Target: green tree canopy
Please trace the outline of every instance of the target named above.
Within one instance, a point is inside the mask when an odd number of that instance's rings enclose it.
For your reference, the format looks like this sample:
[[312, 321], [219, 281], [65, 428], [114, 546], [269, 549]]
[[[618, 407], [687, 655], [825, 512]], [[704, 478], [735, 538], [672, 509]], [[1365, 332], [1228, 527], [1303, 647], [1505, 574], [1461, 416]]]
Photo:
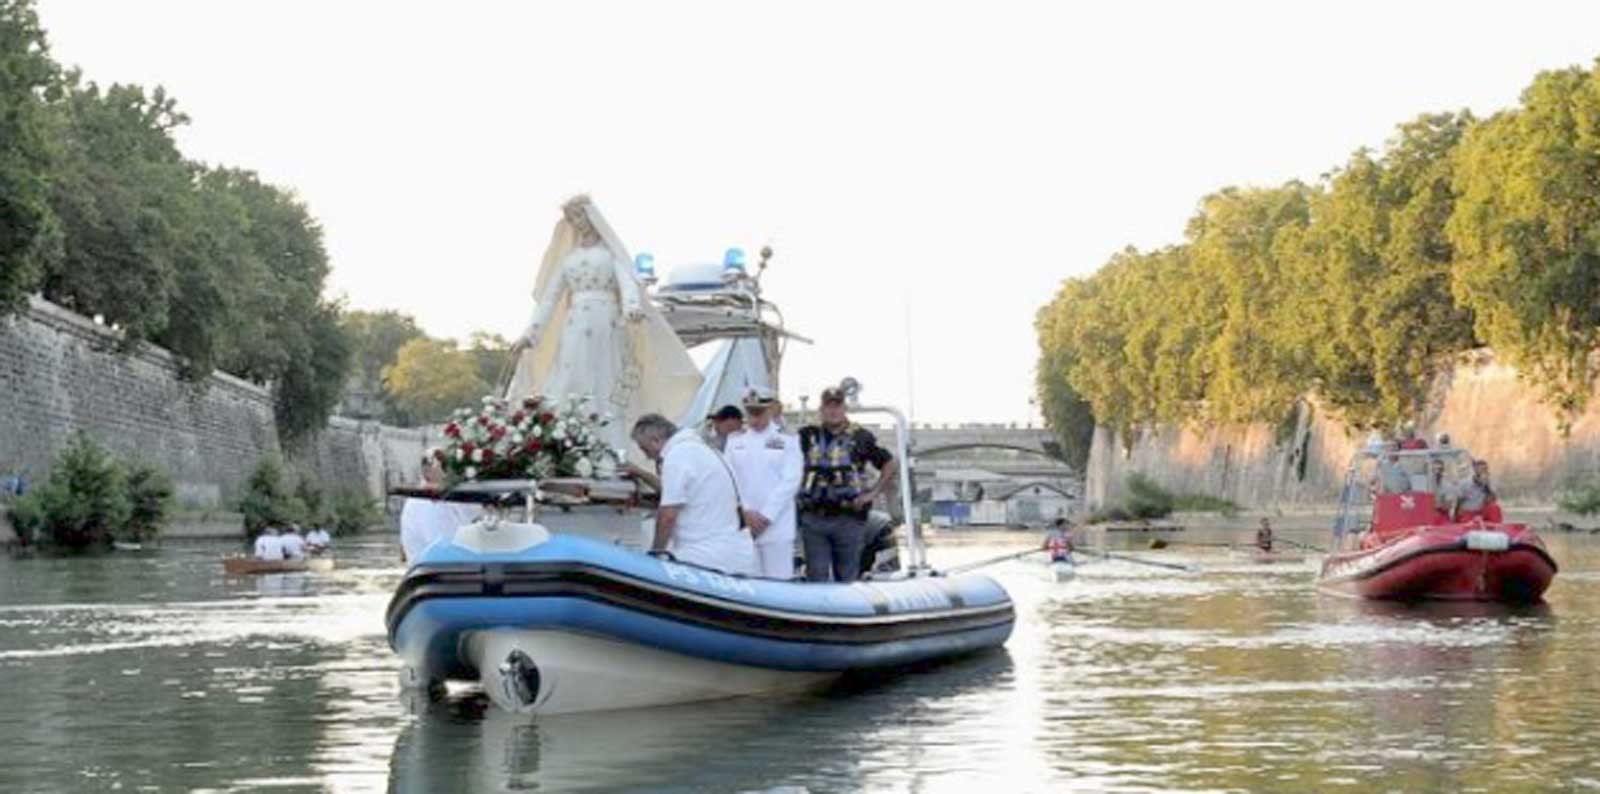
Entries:
[[1522, 95], [1519, 108], [1502, 112], [1469, 130], [1461, 144], [1454, 184], [1459, 195], [1457, 209], [1448, 222], [1448, 238], [1458, 252], [1451, 282], [1456, 300], [1474, 313], [1478, 335], [1548, 390], [1554, 404], [1568, 415], [1584, 410], [1594, 383], [1594, 351], [1600, 340], [1600, 151], [1600, 65], [1588, 70], [1575, 68], [1541, 74]]
[[0, 0], [0, 317], [21, 308], [28, 293], [36, 289], [42, 271], [41, 258], [50, 237], [52, 218], [49, 208], [49, 177], [53, 151], [46, 99], [57, 83], [57, 67], [49, 55], [46, 41], [31, 0]]
[[348, 311], [343, 318], [343, 326], [352, 346], [354, 373], [376, 384], [381, 380], [383, 369], [393, 364], [399, 350], [406, 342], [427, 336], [412, 316], [394, 310], [372, 311]]
[[1359, 150], [1314, 186], [1293, 181], [1277, 188], [1228, 188], [1203, 198], [1181, 244], [1150, 252], [1125, 248], [1089, 277], [1068, 280], [1040, 314], [1038, 391], [1046, 416], [1068, 444], [1085, 436], [1085, 406], [1098, 422], [1126, 432], [1144, 423], [1280, 420], [1303, 395], [1314, 395], [1356, 427], [1394, 426], [1421, 414], [1434, 377], [1461, 352], [1487, 343], [1538, 385], [1564, 418], [1583, 410], [1594, 386], [1596, 350], [1600, 345], [1600, 156], [1600, 67], [1543, 73], [1523, 94], [1520, 105], [1479, 123], [1467, 112], [1426, 114], [1400, 125], [1381, 152]]
[[408, 342], [399, 349], [395, 363], [383, 371], [383, 380], [402, 408], [418, 421], [429, 422], [443, 421], [452, 410], [474, 404], [487, 393], [490, 387], [478, 374], [478, 364], [471, 352], [458, 350], [453, 341], [419, 338]]
[[51, 207], [61, 228], [61, 244], [47, 265], [43, 286], [44, 297], [87, 316], [99, 316], [122, 331], [125, 344], [154, 339], [165, 330], [176, 287], [179, 251], [184, 238], [184, 223], [191, 215], [193, 167], [183, 159], [170, 133], [188, 120], [160, 88], [149, 94], [137, 86], [114, 85], [104, 90], [73, 72], [64, 77], [64, 95], [53, 122], [61, 154], [53, 175]]

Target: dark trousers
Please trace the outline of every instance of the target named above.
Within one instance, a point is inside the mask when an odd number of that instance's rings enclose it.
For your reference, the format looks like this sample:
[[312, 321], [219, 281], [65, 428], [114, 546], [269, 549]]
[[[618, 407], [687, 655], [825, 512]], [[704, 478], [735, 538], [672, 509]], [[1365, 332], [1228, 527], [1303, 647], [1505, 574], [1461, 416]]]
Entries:
[[866, 518], [845, 514], [840, 515], [803, 511], [798, 520], [805, 557], [806, 577], [808, 581], [821, 582], [830, 580], [830, 568], [833, 581], [852, 582], [859, 578], [861, 553], [865, 537]]

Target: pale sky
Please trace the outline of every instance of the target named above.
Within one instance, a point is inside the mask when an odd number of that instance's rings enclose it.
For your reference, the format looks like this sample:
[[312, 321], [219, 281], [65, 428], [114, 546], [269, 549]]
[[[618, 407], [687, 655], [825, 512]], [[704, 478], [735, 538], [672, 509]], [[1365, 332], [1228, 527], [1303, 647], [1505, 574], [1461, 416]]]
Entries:
[[1028, 421], [1036, 345], [1031, 320], [1065, 277], [1089, 274], [1124, 244], [1151, 247], [1177, 241], [1200, 196], [1222, 187], [1314, 179], [1363, 145], [1379, 146], [1396, 124], [1419, 113], [1468, 107], [1483, 115], [1511, 105], [1538, 70], [1588, 64], [1600, 53], [1600, 3], [1000, 3], [472, 3], [41, 0], [40, 13], [56, 57], [97, 81], [165, 85], [194, 120], [179, 139], [189, 157], [249, 169], [298, 193], [325, 227], [333, 290], [358, 308], [392, 308], [413, 314], [430, 334], [462, 338], [478, 328], [513, 336], [527, 319], [536, 264], [566, 196], [589, 191], [631, 250], [652, 252], [663, 272], [674, 263], [718, 260], [727, 246], [777, 249], [766, 290], [814, 347], [791, 346], [782, 381], [789, 401], [851, 373], [865, 383], [864, 400], [914, 406], [917, 421]]

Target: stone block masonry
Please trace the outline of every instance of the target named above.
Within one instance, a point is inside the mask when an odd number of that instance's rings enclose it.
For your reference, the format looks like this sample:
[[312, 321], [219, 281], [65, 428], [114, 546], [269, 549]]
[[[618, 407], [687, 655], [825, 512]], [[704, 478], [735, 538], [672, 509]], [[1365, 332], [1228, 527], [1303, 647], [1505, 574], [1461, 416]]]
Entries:
[[[1086, 500], [1091, 508], [1121, 501], [1128, 475], [1138, 471], [1172, 492], [1205, 494], [1225, 498], [1247, 509], [1277, 512], [1328, 511], [1338, 506], [1348, 460], [1366, 440], [1367, 432], [1345, 426], [1327, 411], [1302, 402], [1294, 433], [1282, 434], [1267, 424], [1206, 427], [1160, 427], [1143, 429], [1131, 443], [1102, 427], [1096, 430], [1086, 480]], [[1441, 432], [1449, 433], [1455, 444], [1490, 462], [1496, 489], [1508, 507], [1547, 508], [1554, 505], [1563, 491], [1575, 485], [1600, 483], [1600, 392], [1591, 397], [1589, 407], [1563, 434], [1555, 414], [1541, 402], [1539, 390], [1487, 351], [1475, 351], [1438, 376], [1419, 426], [1419, 434], [1431, 441]]]
[[[82, 430], [125, 459], [141, 459], [158, 465], [172, 476], [180, 507], [231, 509], [259, 458], [282, 451], [268, 389], [219, 372], [199, 384], [180, 380], [175, 357], [148, 344], [126, 355], [115, 350], [116, 335], [93, 321], [36, 297], [24, 311], [0, 323], [0, 476], [16, 467], [34, 484], [43, 482], [56, 455], [75, 431]], [[314, 472], [326, 491], [355, 487], [378, 499], [385, 488], [415, 480], [428, 435], [423, 431], [387, 427], [374, 423], [335, 419], [315, 441], [293, 455], [290, 464]]]

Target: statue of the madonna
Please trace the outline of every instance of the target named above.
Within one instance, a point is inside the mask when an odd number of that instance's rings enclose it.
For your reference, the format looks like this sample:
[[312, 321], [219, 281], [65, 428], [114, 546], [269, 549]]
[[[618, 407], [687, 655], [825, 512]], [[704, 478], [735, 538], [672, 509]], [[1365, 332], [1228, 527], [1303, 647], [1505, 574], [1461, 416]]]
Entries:
[[581, 195], [567, 201], [543, 259], [534, 290], [536, 304], [531, 321], [512, 349], [519, 357], [506, 397], [521, 398], [536, 393], [556, 398], [588, 395], [592, 409], [612, 417], [605, 434], [607, 443], [616, 450], [633, 449], [627, 434], [634, 419], [650, 411], [676, 417], [686, 410], [700, 385], [701, 375], [678, 337], [648, 299], [634, 274], [631, 257], [589, 197]]

